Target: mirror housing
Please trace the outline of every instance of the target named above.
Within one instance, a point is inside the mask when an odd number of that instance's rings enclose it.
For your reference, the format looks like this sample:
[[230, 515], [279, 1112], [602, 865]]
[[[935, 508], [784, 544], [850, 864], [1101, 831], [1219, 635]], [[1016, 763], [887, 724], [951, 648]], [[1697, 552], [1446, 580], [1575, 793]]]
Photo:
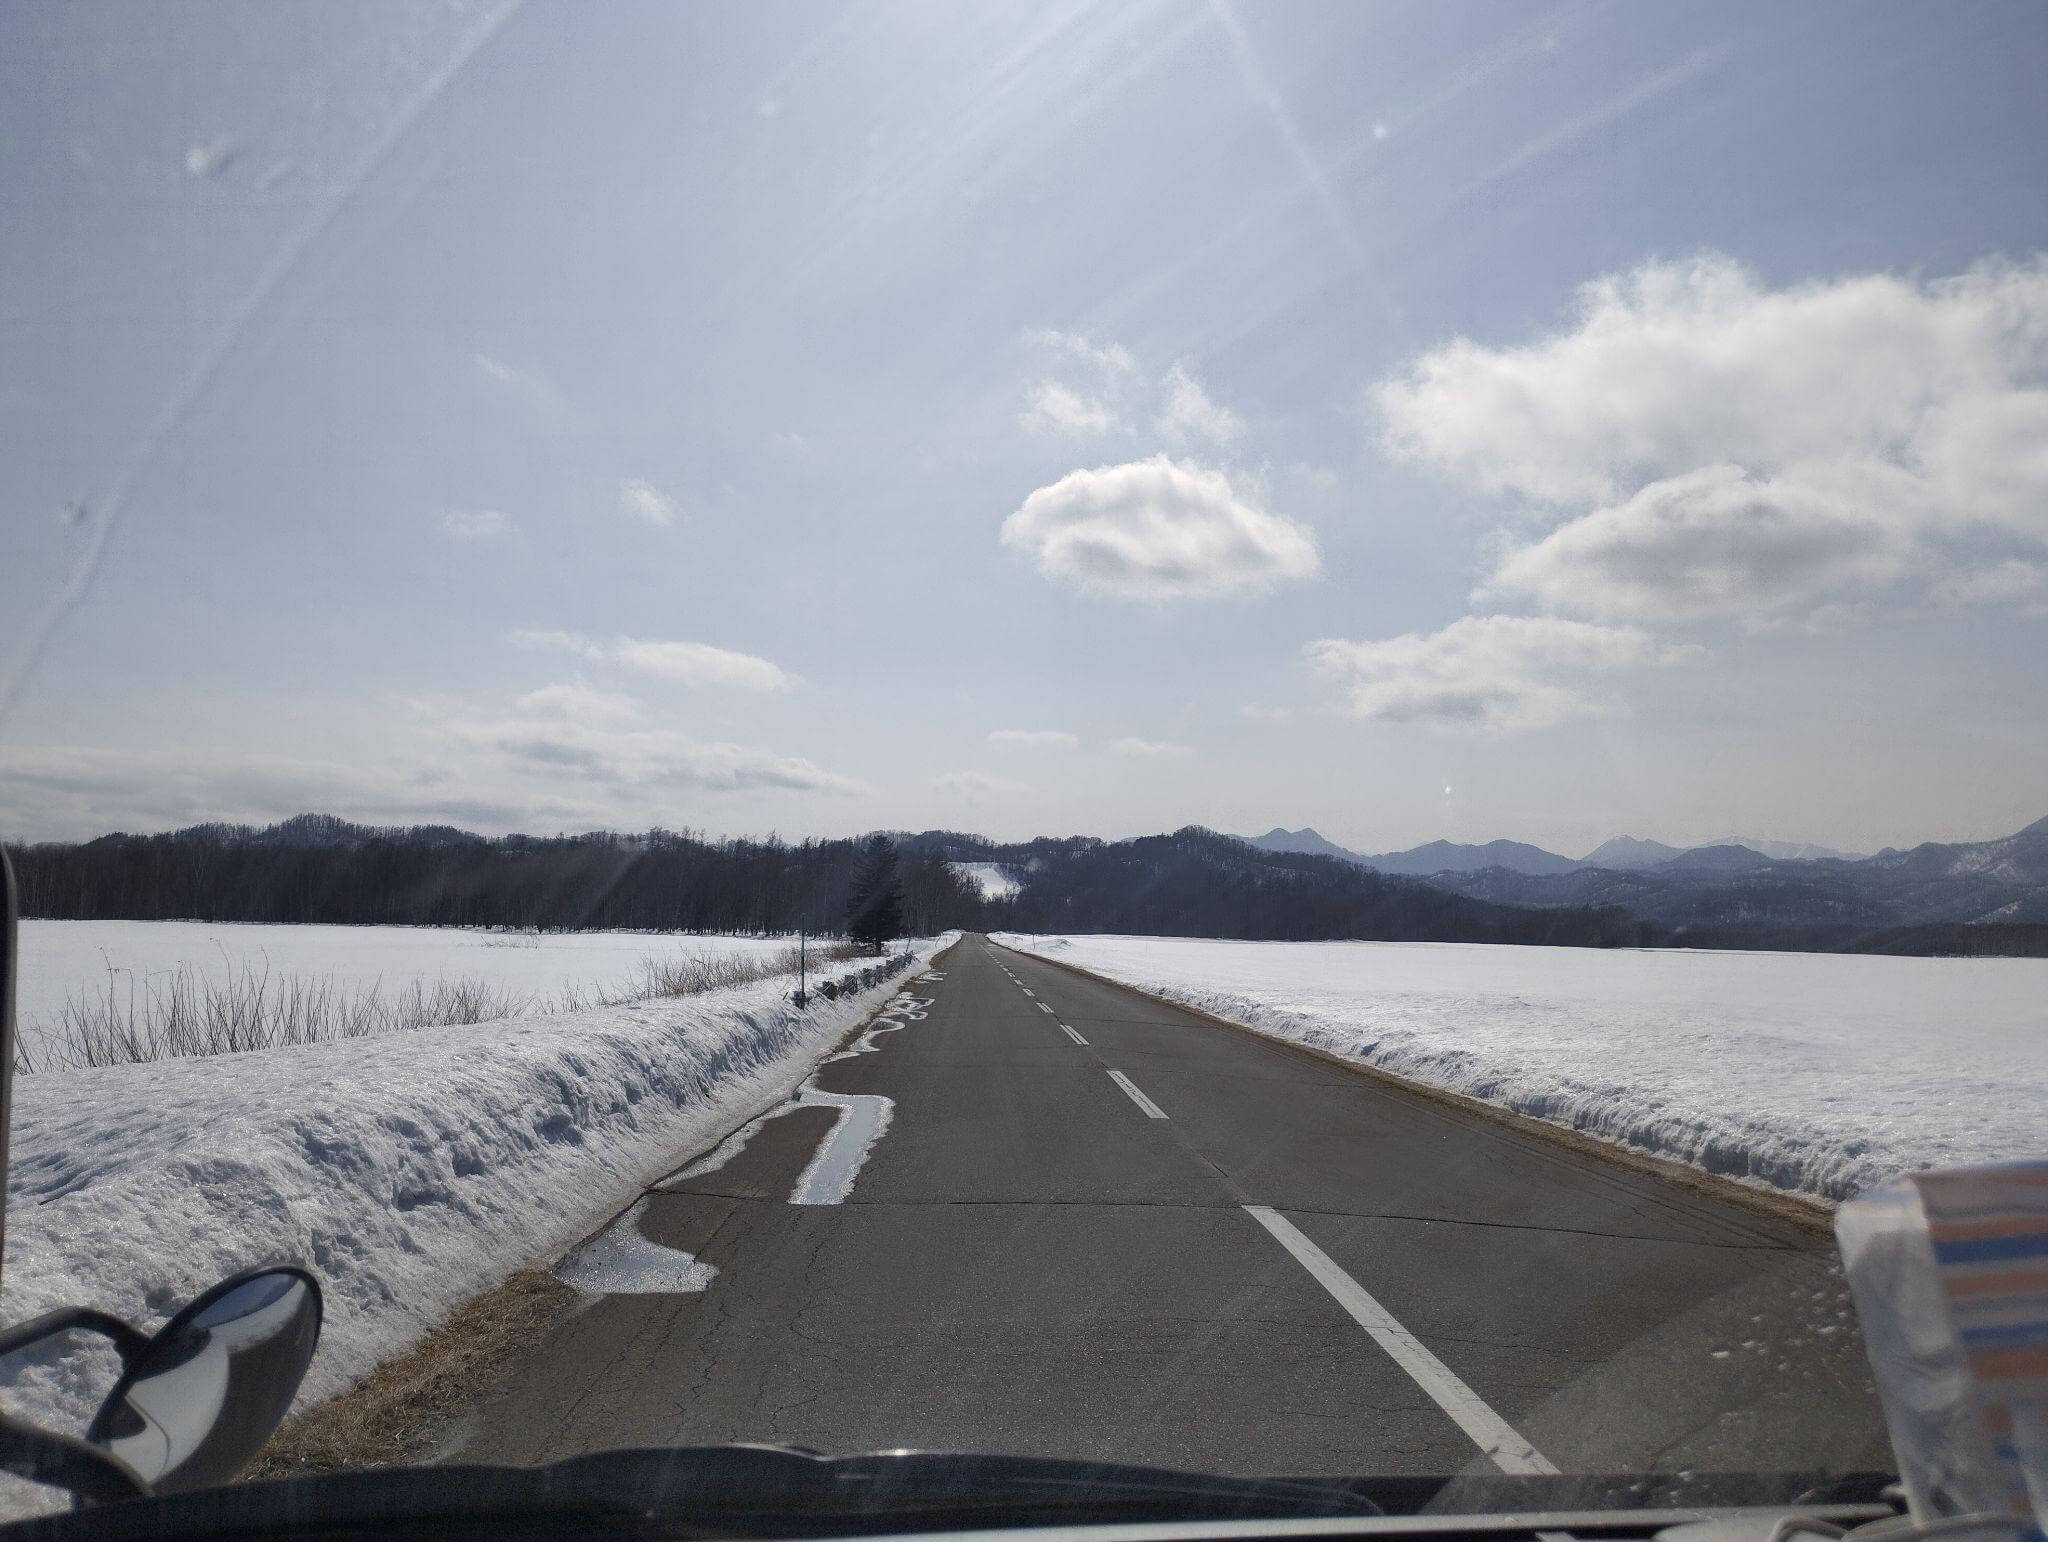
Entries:
[[166, 1493], [215, 1486], [229, 1481], [261, 1449], [283, 1420], [311, 1362], [319, 1337], [323, 1306], [319, 1284], [309, 1272], [293, 1267], [272, 1267], [231, 1276], [194, 1299], [143, 1345], [124, 1357], [125, 1370], [87, 1430], [86, 1442], [122, 1462], [153, 1492]]

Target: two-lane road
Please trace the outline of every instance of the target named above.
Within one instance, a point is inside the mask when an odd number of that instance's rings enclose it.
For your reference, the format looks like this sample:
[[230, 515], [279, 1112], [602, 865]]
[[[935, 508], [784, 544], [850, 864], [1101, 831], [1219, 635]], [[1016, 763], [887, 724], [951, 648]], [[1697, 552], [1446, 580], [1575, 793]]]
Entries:
[[[633, 1223], [648, 1242], [686, 1251], [717, 1272], [701, 1292], [602, 1295], [566, 1318], [504, 1379], [458, 1456], [532, 1463], [608, 1447], [761, 1440], [841, 1451], [907, 1446], [1130, 1460], [1238, 1472], [1675, 1471], [1878, 1467], [1890, 1460], [1858, 1337], [1825, 1240], [1778, 1219], [970, 937], [905, 989], [921, 1002], [813, 1079], [820, 1102], [771, 1118], [650, 1196]], [[847, 1168], [875, 1124], [886, 1125], [848, 1184]]]

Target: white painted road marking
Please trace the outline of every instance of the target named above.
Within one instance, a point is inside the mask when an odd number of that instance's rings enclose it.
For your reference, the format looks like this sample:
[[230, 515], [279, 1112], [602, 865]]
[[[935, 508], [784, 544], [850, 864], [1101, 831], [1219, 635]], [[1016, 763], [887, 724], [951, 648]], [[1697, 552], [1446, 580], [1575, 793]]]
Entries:
[[[1558, 1469], [1531, 1445], [1304, 1234], [1269, 1206], [1247, 1205], [1243, 1208], [1284, 1246], [1329, 1293], [1504, 1472], [1517, 1475], [1558, 1473]], [[1135, 1098], [1142, 1096], [1125, 1084]]]
[[1164, 1119], [1169, 1117], [1151, 1100], [1123, 1073], [1114, 1069], [1108, 1069], [1107, 1073], [1150, 1119]]
[[1063, 1023], [1059, 1025], [1076, 1045], [1086, 1046], [1088, 1041], [1069, 1025]]
[[1049, 1014], [1055, 1013], [1055, 1009], [1048, 1004], [1042, 1002], [1038, 1003], [1041, 1010]]

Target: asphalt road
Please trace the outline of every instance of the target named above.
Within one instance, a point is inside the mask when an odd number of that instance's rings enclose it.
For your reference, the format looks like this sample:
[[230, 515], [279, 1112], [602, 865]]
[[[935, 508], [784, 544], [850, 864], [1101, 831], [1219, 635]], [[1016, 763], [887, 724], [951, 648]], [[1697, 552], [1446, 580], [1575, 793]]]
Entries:
[[[454, 1458], [532, 1463], [619, 1446], [758, 1440], [838, 1452], [908, 1446], [1138, 1461], [1243, 1473], [1662, 1472], [1873, 1468], [1890, 1460], [1855, 1324], [1826, 1240], [1780, 1220], [970, 937], [904, 990], [918, 1001], [813, 1080], [842, 1103], [797, 1107], [715, 1152], [710, 1170], [666, 1182], [628, 1223], [648, 1242], [687, 1252], [717, 1272], [701, 1292], [602, 1294], [567, 1316], [508, 1371]], [[845, 1180], [883, 1098], [890, 1120], [848, 1186]]]

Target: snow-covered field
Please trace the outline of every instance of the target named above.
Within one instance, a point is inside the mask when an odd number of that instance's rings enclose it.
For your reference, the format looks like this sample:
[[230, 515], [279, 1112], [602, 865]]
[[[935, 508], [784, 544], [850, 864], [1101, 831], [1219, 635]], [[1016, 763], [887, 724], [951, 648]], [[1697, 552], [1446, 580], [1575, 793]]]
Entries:
[[[16, 1083], [0, 1320], [15, 1323], [63, 1303], [94, 1304], [152, 1329], [181, 1302], [229, 1272], [273, 1259], [306, 1262], [326, 1288], [327, 1328], [302, 1403], [337, 1392], [435, 1327], [457, 1304], [532, 1263], [551, 1260], [637, 1196], [643, 1187], [797, 1087], [825, 1048], [909, 977], [890, 983], [798, 1012], [787, 999], [791, 978], [585, 1012], [222, 1056], [41, 1074]], [[110, 1353], [76, 1348], [26, 1365], [19, 1356], [0, 1395], [8, 1409], [75, 1428], [105, 1385]], [[913, 945], [925, 960], [950, 937]]]
[[560, 991], [565, 985], [622, 985], [637, 975], [641, 960], [656, 953], [773, 954], [795, 945], [796, 938], [633, 932], [511, 932], [435, 927], [245, 924], [161, 921], [72, 921], [27, 919], [20, 923], [21, 972], [19, 1010], [24, 1015], [48, 1016], [61, 1006], [67, 995], [104, 986], [109, 968], [144, 974], [168, 972], [186, 964], [205, 972], [227, 959], [283, 973], [330, 974], [349, 984], [392, 983], [411, 978], [482, 978], [510, 990], [540, 993]]
[[1906, 1169], [2048, 1155], [2048, 960], [1911, 958], [1744, 952], [1597, 950], [1456, 944], [1270, 943], [1117, 936], [1003, 937], [999, 939], [1264, 1031], [1717, 1173], [1832, 1201]]
[[513, 933], [453, 928], [28, 919], [20, 923], [21, 962], [18, 1011], [25, 1046], [34, 1057], [43, 1024], [53, 1021], [67, 999], [98, 996], [112, 983], [120, 990], [187, 968], [213, 977], [247, 968], [280, 976], [330, 977], [345, 988], [398, 987], [412, 981], [481, 979], [511, 994], [552, 997], [570, 988], [620, 989], [635, 979], [648, 956], [777, 954], [794, 945], [795, 938], [616, 932]]

